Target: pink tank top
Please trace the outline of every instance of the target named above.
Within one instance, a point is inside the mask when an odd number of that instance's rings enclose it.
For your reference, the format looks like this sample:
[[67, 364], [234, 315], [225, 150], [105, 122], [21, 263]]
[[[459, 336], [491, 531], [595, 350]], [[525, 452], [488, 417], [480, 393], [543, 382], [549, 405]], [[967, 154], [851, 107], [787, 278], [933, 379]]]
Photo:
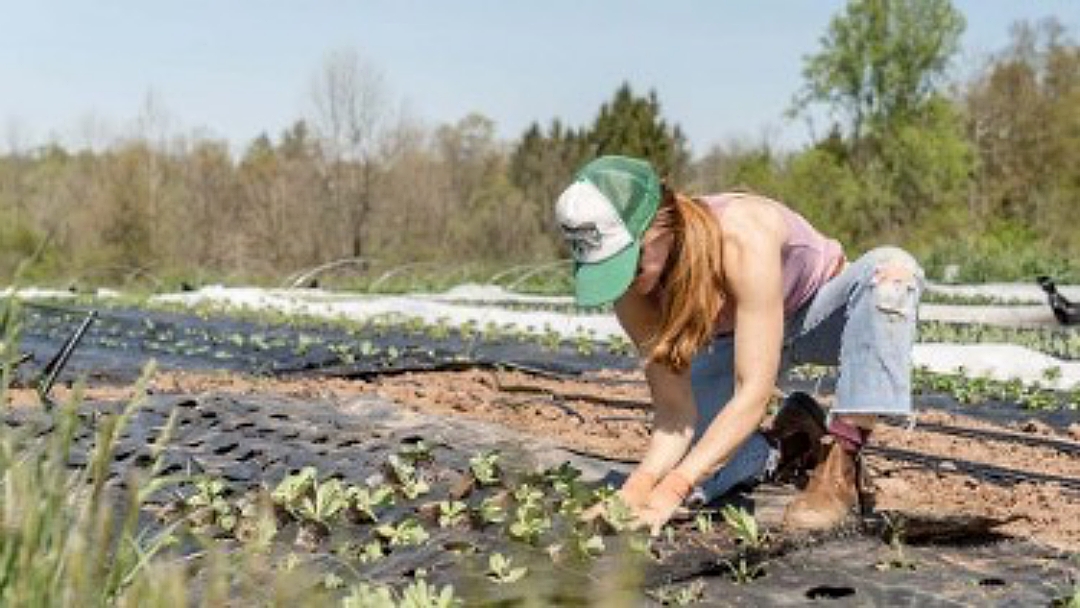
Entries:
[[[782, 248], [782, 270], [785, 316], [791, 315], [809, 301], [821, 286], [831, 278], [844, 258], [842, 247], [838, 241], [826, 237], [818, 231], [803, 217], [783, 204], [777, 203], [789, 228], [789, 236]], [[727, 206], [742, 195], [725, 193], [698, 197], [703, 202], [709, 206], [717, 218], [721, 220]], [[718, 333], [730, 333], [734, 328], [734, 316], [731, 311], [724, 311], [718, 323]]]

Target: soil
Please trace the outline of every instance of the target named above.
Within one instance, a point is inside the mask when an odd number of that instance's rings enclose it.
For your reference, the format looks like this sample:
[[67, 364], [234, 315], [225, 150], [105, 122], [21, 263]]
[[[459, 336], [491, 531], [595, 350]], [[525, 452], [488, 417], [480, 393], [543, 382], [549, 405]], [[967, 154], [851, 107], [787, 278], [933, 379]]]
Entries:
[[[549, 439], [571, 451], [617, 461], [634, 461], [647, 445], [649, 429], [648, 391], [639, 372], [608, 371], [569, 381], [518, 372], [478, 370], [381, 376], [369, 381], [328, 378], [295, 377], [287, 380], [228, 373], [159, 372], [148, 387], [154, 393], [194, 395], [212, 393], [283, 396], [343, 404], [357, 396], [374, 393], [417, 411], [484, 421]], [[944, 460], [934, 468], [871, 454], [865, 458], [876, 509], [919, 516], [985, 518], [1005, 522], [994, 531], [1019, 539], [1029, 539], [1066, 552], [1080, 552], [1080, 492], [1052, 483], [1024, 483], [1004, 485], [977, 478], [949, 466], [951, 459], [1080, 480], [1080, 443], [1072, 430], [1058, 430], [1035, 421], [1010, 425], [992, 423], [973, 417], [922, 408], [913, 429], [880, 424], [874, 434], [873, 444], [934, 456]], [[959, 437], [921, 428], [918, 423], [1050, 439], [1044, 444], [1030, 445], [995, 437]], [[84, 395], [91, 400], [125, 399], [132, 390], [92, 385]], [[36, 396], [25, 390], [12, 390], [8, 400], [17, 407], [36, 404]], [[57, 386], [53, 398], [61, 402], [71, 390]]]

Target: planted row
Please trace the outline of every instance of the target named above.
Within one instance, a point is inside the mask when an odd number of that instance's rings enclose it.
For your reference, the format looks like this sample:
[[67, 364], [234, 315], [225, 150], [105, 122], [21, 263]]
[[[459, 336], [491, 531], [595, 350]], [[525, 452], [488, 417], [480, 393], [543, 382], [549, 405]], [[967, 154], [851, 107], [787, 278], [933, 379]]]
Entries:
[[[562, 567], [588, 563], [605, 555], [614, 542], [645, 561], [655, 560], [681, 546], [671, 526], [661, 538], [653, 539], [634, 529], [633, 515], [611, 487], [583, 484], [580, 471], [567, 464], [531, 474], [511, 475], [503, 470], [499, 452], [476, 453], [450, 486], [435, 480], [436, 466], [430, 448], [418, 441], [387, 457], [379, 473], [356, 485], [334, 478], [321, 478], [314, 468], [306, 468], [285, 478], [267, 493], [227, 498], [224, 483], [205, 479], [187, 500], [183, 512], [188, 524], [213, 534], [263, 543], [286, 543], [308, 554], [328, 551], [352, 570], [367, 592], [394, 596], [395, 592], [364, 579], [366, 568], [433, 543], [473, 564], [461, 569], [480, 573], [488, 584], [496, 586], [529, 581], [537, 559]], [[750, 514], [729, 506], [722, 513], [725, 529], [718, 529], [710, 512], [701, 512], [691, 524], [697, 534], [732, 539], [743, 549], [727, 562], [731, 577], [735, 582], [748, 582], [763, 575], [761, 549], [770, 539]], [[665, 602], [678, 591], [662, 587], [652, 590], [655, 597]], [[295, 536], [284, 533], [295, 528]]]

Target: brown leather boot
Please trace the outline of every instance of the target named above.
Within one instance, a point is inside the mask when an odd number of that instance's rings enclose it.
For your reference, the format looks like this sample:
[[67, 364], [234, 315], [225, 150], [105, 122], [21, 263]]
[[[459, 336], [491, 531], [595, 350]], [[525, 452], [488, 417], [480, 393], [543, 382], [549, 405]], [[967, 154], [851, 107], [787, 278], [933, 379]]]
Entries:
[[826, 432], [825, 412], [812, 396], [802, 392], [792, 392], [785, 400], [774, 418], [770, 429], [765, 431], [766, 438], [779, 450], [779, 458], [771, 477], [774, 481], [787, 482], [805, 482], [805, 475], [816, 467], [823, 458], [824, 450], [821, 441]]
[[869, 433], [835, 420], [829, 427], [834, 440], [827, 448], [827, 454], [823, 462], [814, 470], [806, 487], [788, 506], [784, 515], [784, 527], [792, 531], [811, 532], [826, 531], [837, 527], [846, 519], [859, 500], [858, 453]]

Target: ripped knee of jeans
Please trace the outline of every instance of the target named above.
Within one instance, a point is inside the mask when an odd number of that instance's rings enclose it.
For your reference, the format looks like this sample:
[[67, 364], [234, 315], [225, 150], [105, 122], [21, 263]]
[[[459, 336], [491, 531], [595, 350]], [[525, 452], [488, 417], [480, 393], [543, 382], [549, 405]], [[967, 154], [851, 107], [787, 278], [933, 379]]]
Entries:
[[872, 281], [874, 288], [876, 304], [879, 310], [888, 314], [891, 318], [902, 319], [915, 315], [920, 288], [920, 272], [917, 264], [906, 256], [892, 256], [881, 261], [876, 267]]

